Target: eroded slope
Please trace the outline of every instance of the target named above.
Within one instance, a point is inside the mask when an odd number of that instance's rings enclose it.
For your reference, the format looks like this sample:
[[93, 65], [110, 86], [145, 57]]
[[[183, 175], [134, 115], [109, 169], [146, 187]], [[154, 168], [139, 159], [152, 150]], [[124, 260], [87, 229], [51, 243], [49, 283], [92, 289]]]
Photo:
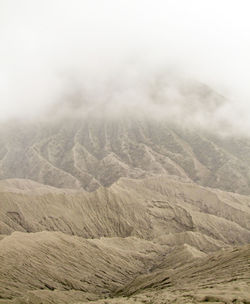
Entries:
[[148, 176], [166, 174], [187, 180], [191, 180], [201, 185], [244, 194], [250, 193], [249, 150], [249, 138], [220, 137], [215, 134], [203, 132], [196, 129], [184, 129], [163, 120], [126, 118], [89, 117], [89, 119], [67, 119], [57, 121], [53, 123], [44, 122], [32, 125], [19, 123], [0, 126], [0, 178], [28, 178], [52, 186], [66, 188], [83, 188], [88, 191], [92, 191], [101, 186], [109, 186], [121, 177], [143, 178]]

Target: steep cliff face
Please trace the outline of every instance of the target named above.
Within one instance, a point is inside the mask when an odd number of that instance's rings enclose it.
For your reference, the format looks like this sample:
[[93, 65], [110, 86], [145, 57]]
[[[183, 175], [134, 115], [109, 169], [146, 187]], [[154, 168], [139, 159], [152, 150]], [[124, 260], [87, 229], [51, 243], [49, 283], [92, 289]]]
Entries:
[[25, 178], [56, 187], [77, 189], [82, 188], [88, 191], [93, 191], [102, 186], [110, 186], [121, 177], [140, 178], [158, 175], [168, 175], [175, 176], [183, 180], [193, 181], [201, 185], [244, 194], [250, 194], [250, 162], [249, 158], [250, 144], [249, 138], [234, 138], [217, 136], [213, 133], [178, 127], [163, 120], [134, 119], [95, 118], [91, 117], [87, 119], [69, 119], [52, 123], [45, 123], [29, 125], [19, 124], [10, 127], [6, 126], [1, 128], [0, 171], [0, 178]]

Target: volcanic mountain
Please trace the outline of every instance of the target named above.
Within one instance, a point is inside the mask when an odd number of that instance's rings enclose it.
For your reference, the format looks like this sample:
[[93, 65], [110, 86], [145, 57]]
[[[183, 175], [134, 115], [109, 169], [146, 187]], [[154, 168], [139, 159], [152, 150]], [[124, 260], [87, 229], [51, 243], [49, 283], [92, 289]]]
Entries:
[[[33, 122], [10, 122], [0, 126], [0, 303], [83, 303], [91, 301], [95, 303], [199, 303], [207, 302], [228, 303], [250, 303], [250, 297], [250, 146], [250, 138], [238, 135], [224, 135], [212, 129], [181, 125], [173, 120], [140, 115], [78, 115]], [[206, 92], [198, 96], [203, 105], [214, 93]]]

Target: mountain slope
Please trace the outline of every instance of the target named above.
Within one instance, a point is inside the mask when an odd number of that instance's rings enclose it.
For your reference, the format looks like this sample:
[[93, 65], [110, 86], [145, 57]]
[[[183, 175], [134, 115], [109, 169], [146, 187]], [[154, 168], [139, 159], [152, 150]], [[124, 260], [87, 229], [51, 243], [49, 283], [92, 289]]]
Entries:
[[[249, 264], [250, 250], [249, 246], [230, 249], [207, 255], [189, 245], [185, 245], [169, 248], [147, 241], [136, 238], [103, 238], [99, 240], [89, 240], [56, 232], [46, 232], [30, 233], [16, 232], [0, 241], [0, 292], [1, 296], [0, 303], [35, 303], [59, 303], [79, 303], [93, 301], [97, 303], [188, 303], [220, 302], [225, 303], [248, 303], [250, 298], [249, 289], [250, 282], [249, 271]], [[104, 298], [105, 300], [96, 301]]]
[[12, 300], [20, 302], [25, 301], [36, 303], [36, 294], [47, 301], [53, 300], [57, 303], [67, 303], [74, 300], [81, 299], [93, 299], [110, 295], [115, 290], [123, 285], [136, 274], [141, 273], [153, 264], [154, 260], [163, 254], [164, 247], [157, 245], [150, 242], [134, 238], [125, 239], [123, 243], [115, 238], [109, 241], [108, 239], [94, 240], [87, 240], [79, 237], [71, 236], [57, 232], [45, 232], [31, 233], [16, 232], [0, 241], [0, 294], [4, 302], [0, 303], [7, 303]]
[[[181, 251], [174, 249], [169, 255], [168, 262], [158, 267], [156, 271], [146, 275], [139, 276], [120, 291], [124, 295], [138, 294], [140, 300], [140, 295], [139, 291], [143, 292], [141, 298], [149, 298], [149, 301], [145, 300], [144, 303], [180, 303], [204, 303], [209, 302], [218, 303], [249, 303], [250, 297], [249, 289], [250, 283], [250, 265], [249, 261], [250, 257], [250, 245], [240, 248], [236, 248], [225, 250], [209, 256], [192, 259], [187, 259], [187, 248]], [[176, 263], [176, 257], [182, 261], [182, 264]], [[183, 265], [185, 258], [187, 263]], [[191, 247], [191, 253], [194, 253]]]
[[[212, 281], [218, 287], [220, 277], [225, 285], [231, 268], [236, 270], [238, 261], [231, 265], [227, 264], [228, 272], [222, 272], [224, 255], [229, 264], [230, 256], [223, 254], [233, 245], [241, 246], [250, 242], [250, 197], [214, 189], [202, 187], [194, 183], [182, 182], [168, 176], [156, 177], [137, 180], [122, 178], [108, 188], [101, 187], [91, 193], [81, 190], [56, 188], [28, 180], [14, 179], [0, 181], [0, 210], [1, 214], [0, 229], [1, 234], [0, 245], [0, 294], [3, 303], [73, 303], [79, 301], [87, 301], [116, 296], [121, 293], [126, 296], [132, 293], [147, 290], [149, 285], [155, 290], [167, 288], [168, 296], [182, 297], [183, 292], [197, 285], [195, 279], [200, 282], [199, 288], [208, 288], [208, 282]], [[244, 252], [241, 262], [243, 269], [238, 268], [239, 275], [235, 282], [236, 286], [247, 282], [249, 247], [239, 247], [239, 252]], [[170, 284], [166, 277], [171, 277]], [[216, 253], [221, 249], [225, 249], [220, 253]], [[148, 296], [155, 298], [156, 294]]]
[[154, 175], [166, 175], [177, 176], [182, 179], [194, 181], [201, 185], [244, 194], [250, 194], [250, 178], [249, 159], [246, 154], [250, 151], [243, 148], [249, 146], [249, 138], [236, 139], [232, 137], [222, 137], [215, 134], [193, 129], [183, 129], [164, 120], [125, 118], [116, 119], [101, 117], [90, 117], [86, 119], [71, 119], [59, 120], [53, 123], [44, 122], [39, 124], [22, 124], [2, 125], [0, 129], [0, 175], [1, 179], [12, 178], [26, 178], [57, 187], [68, 188], [83, 188], [88, 191], [92, 191], [101, 186], [109, 186], [121, 177], [142, 178]]
[[202, 130], [181, 127], [167, 121], [140, 117], [115, 119], [111, 116], [90, 116], [84, 120], [76, 117], [52, 122], [4, 124], [0, 129], [0, 303], [25, 304], [80, 303], [93, 300], [97, 303], [199, 303], [210, 301], [226, 303], [249, 303], [249, 276], [250, 210], [250, 166], [248, 154], [249, 138], [226, 137]]
[[[25, 232], [54, 231], [60, 231], [72, 235], [77, 235], [86, 238], [95, 238], [103, 236], [111, 237], [116, 236], [122, 237], [135, 236], [148, 240], [159, 239], [164, 240], [163, 235], [172, 233], [197, 232], [194, 236], [204, 235], [224, 244], [242, 244], [250, 242], [250, 197], [207, 188], [203, 188], [193, 183], [183, 183], [167, 177], [155, 177], [142, 180], [121, 179], [109, 188], [100, 188], [93, 192], [67, 190], [34, 184], [34, 190], [23, 190], [34, 183], [23, 180], [11, 180], [0, 182], [0, 189], [8, 185], [7, 190], [0, 190], [1, 234], [8, 234], [17, 230]], [[18, 193], [17, 184], [20, 189]], [[11, 192], [11, 183], [13, 191]]]

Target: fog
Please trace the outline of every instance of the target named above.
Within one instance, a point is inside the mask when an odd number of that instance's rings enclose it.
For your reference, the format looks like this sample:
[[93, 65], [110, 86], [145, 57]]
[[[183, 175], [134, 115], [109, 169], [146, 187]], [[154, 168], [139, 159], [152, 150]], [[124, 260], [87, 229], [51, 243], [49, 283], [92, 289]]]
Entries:
[[[131, 1], [111, 0], [107, 1], [87, 0], [49, 0], [0, 0], [0, 121], [16, 118], [33, 119], [58, 115], [83, 115], [90, 112], [105, 113], [116, 116], [121, 113], [142, 113], [154, 117], [164, 117], [186, 123], [196, 123], [203, 126], [216, 126], [229, 125], [235, 130], [248, 133], [250, 125], [250, 85], [250, 36], [249, 1], [217, 0], [171, 0], [157, 1], [135, 0]], [[210, 94], [207, 86], [217, 93]], [[204, 89], [206, 98], [202, 98]], [[194, 92], [189, 93], [192, 87]]]

